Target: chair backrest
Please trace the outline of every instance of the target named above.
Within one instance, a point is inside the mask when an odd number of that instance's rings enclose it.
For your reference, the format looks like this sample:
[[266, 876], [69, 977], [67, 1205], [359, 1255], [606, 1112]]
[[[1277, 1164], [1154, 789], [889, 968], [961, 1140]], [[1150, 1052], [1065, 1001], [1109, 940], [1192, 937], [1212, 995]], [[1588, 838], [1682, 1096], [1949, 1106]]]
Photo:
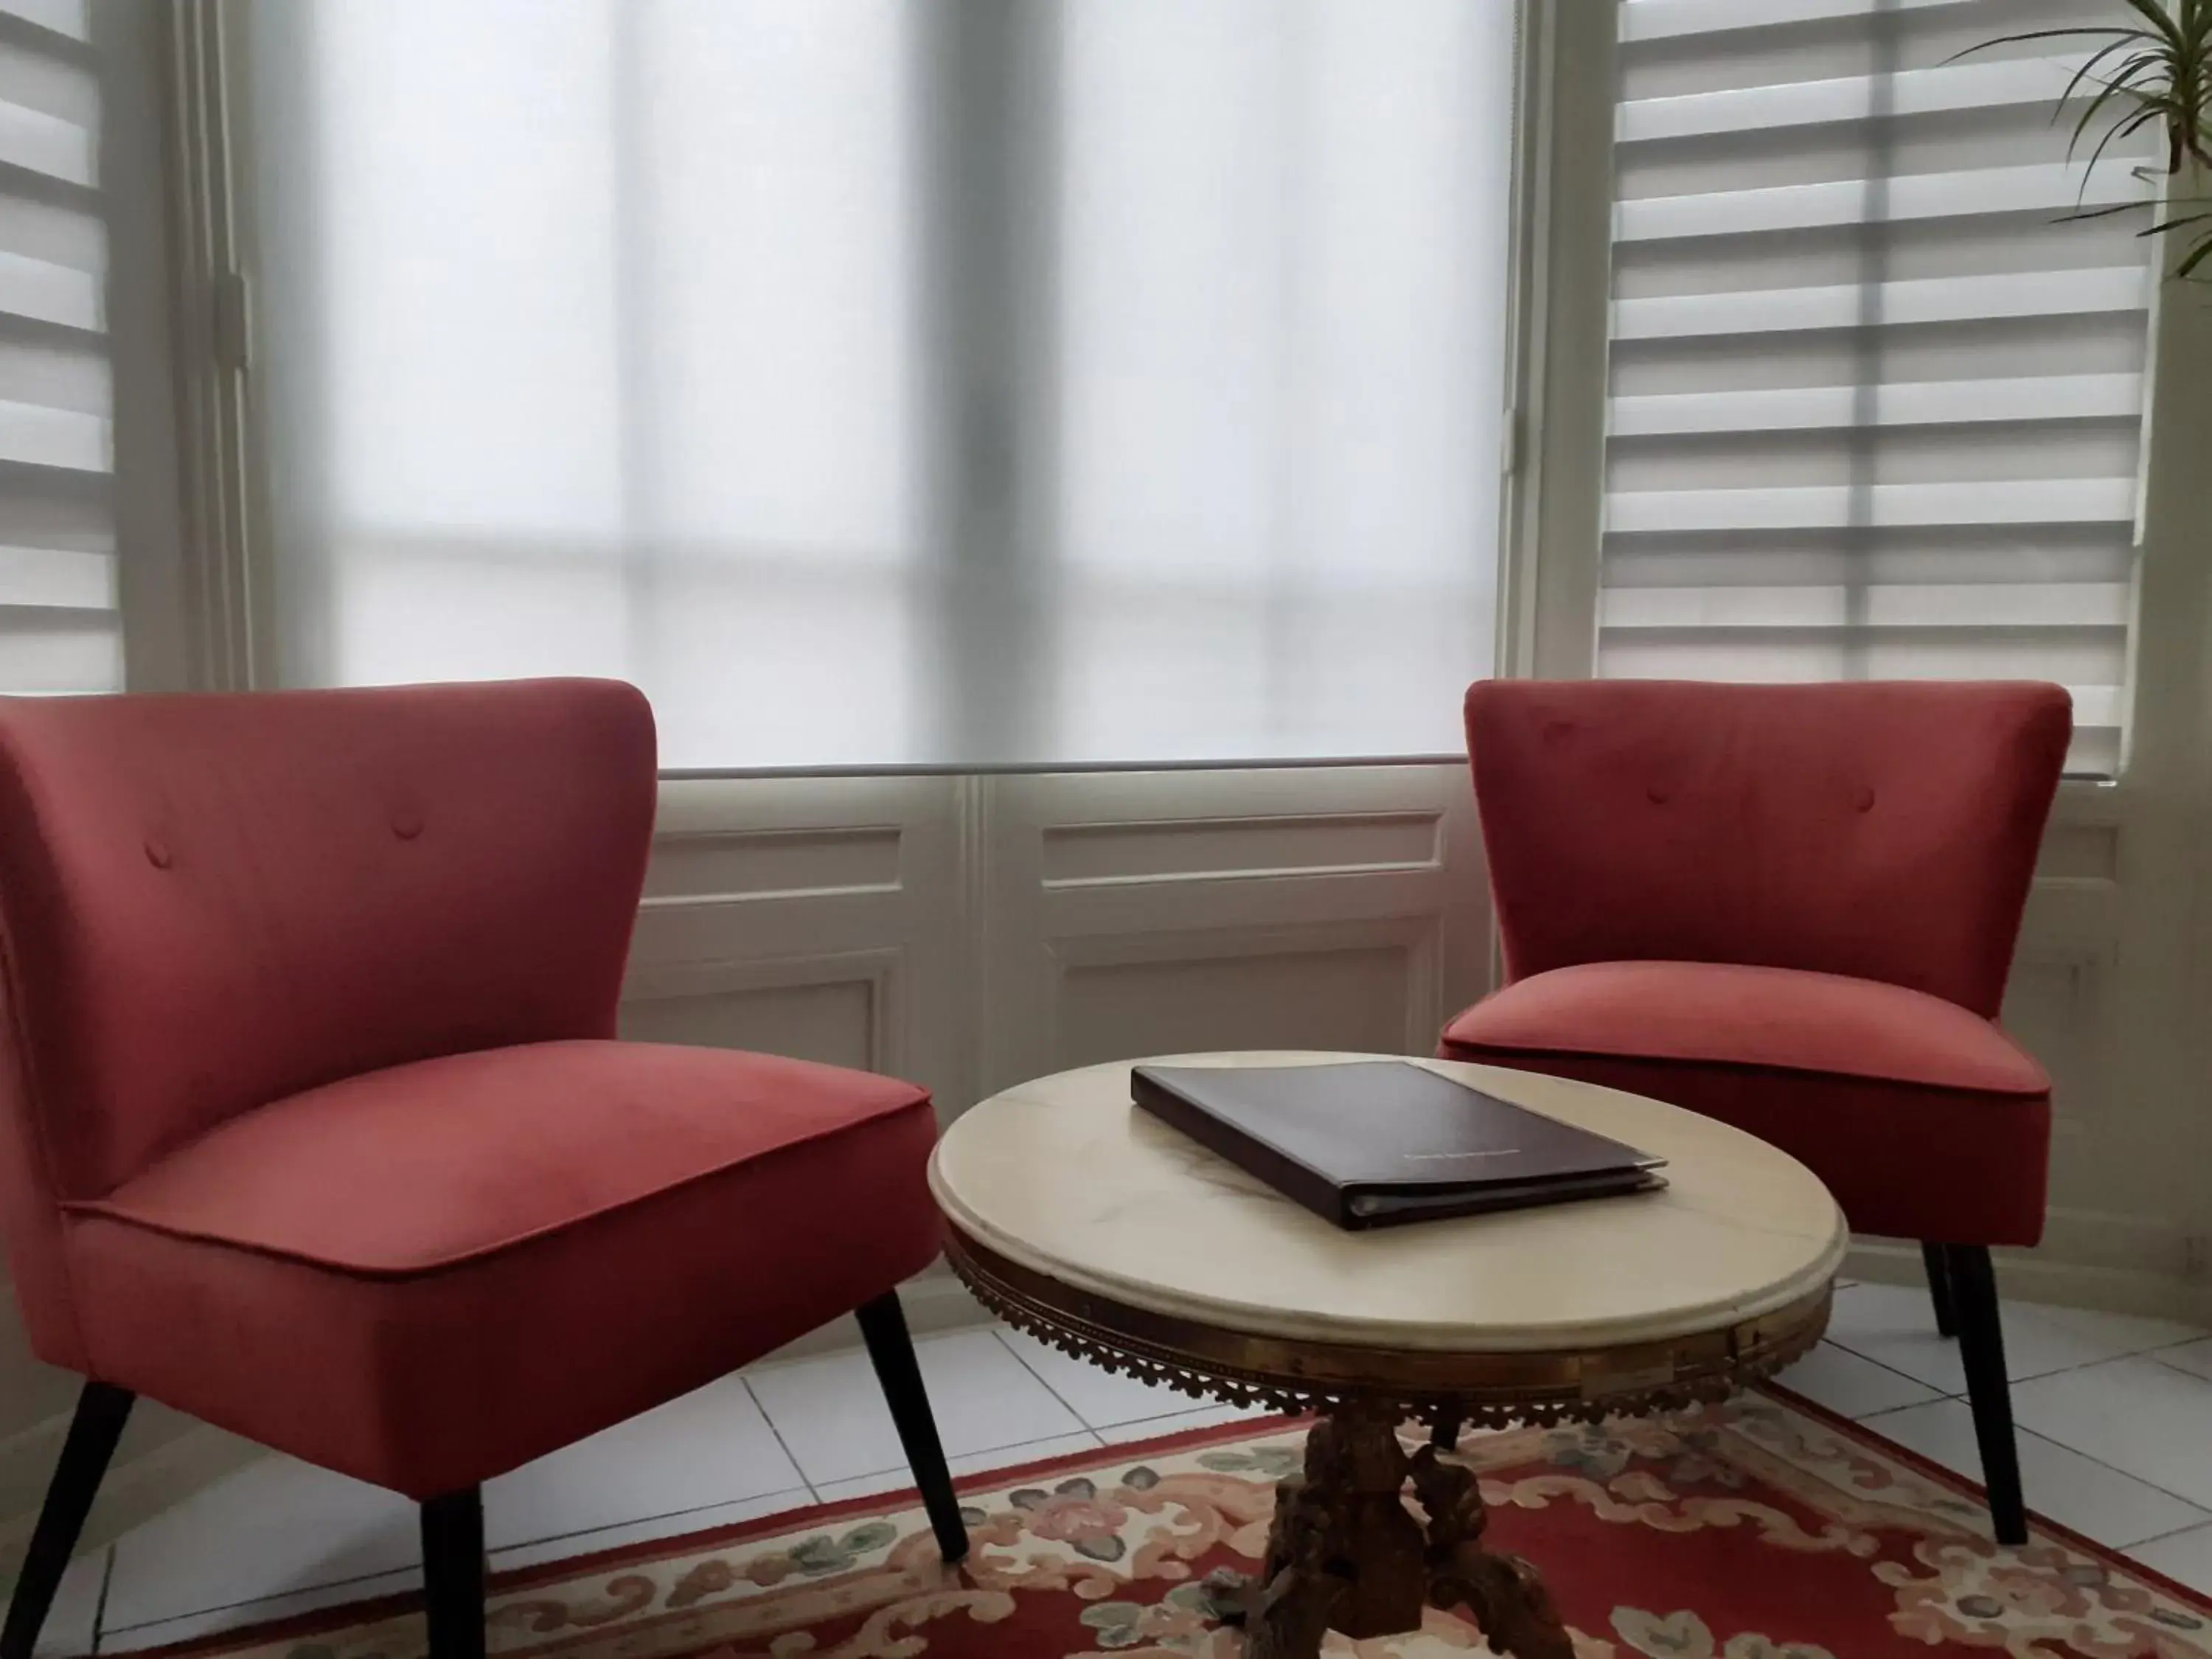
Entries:
[[6, 1053], [0, 1072], [0, 1218], [33, 1340], [52, 1358], [70, 1347], [51, 1327], [61, 1294], [57, 1204], [105, 1194], [185, 1141], [269, 1100], [360, 1073], [446, 1054], [544, 1040], [610, 1036], [651, 836], [657, 770], [652, 714], [641, 693], [616, 682], [570, 680], [270, 693], [0, 701], [0, 969]]
[[1510, 979], [1590, 961], [1643, 959], [1727, 962], [1829, 972], [1907, 986], [1994, 1018], [2004, 988], [2041, 836], [2071, 736], [2070, 699], [2059, 686], [2013, 683], [1873, 682], [1781, 685], [1625, 681], [1489, 682], [1469, 690], [1466, 716], [1478, 805]]

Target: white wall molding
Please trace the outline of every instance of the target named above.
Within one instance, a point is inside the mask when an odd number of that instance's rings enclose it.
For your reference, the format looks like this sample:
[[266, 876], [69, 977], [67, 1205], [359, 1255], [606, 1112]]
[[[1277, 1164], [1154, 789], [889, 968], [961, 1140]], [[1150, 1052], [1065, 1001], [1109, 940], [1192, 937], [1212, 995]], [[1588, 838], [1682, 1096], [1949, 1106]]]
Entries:
[[[2212, 1292], [2194, 1281], [2150, 1271], [2094, 1266], [2038, 1252], [1993, 1251], [1993, 1265], [2001, 1292], [2008, 1297], [2177, 1321], [2212, 1328]], [[1888, 1240], [1855, 1240], [1841, 1271], [1844, 1278], [1924, 1288], [1924, 1272], [1917, 1244]]]
[[859, 777], [796, 780], [673, 780], [664, 784], [653, 855], [625, 986], [624, 1031], [638, 1037], [764, 1048], [912, 1077], [950, 1103], [965, 1092], [966, 1077], [958, 1032], [963, 1018], [961, 875], [967, 788], [959, 778]]
[[[902, 1284], [898, 1292], [910, 1332], [918, 1337], [991, 1323], [994, 1318], [940, 1260], [925, 1273]], [[778, 1364], [858, 1346], [861, 1340], [857, 1323], [851, 1316], [842, 1316], [769, 1355], [762, 1364]]]
[[[262, 1449], [243, 1439], [142, 1401], [137, 1407], [85, 1526], [81, 1548], [95, 1549], [258, 1456]], [[18, 1571], [44, 1492], [69, 1427], [70, 1414], [64, 1411], [0, 1441], [0, 1584]]]
[[977, 814], [991, 854], [980, 902], [984, 959], [978, 989], [979, 1093], [1087, 1060], [1198, 1048], [1296, 1046], [1429, 1051], [1443, 1014], [1479, 995], [1488, 981], [1488, 902], [1463, 767], [1412, 766], [1284, 771], [1029, 776], [987, 780]]
[[[855, 1063], [866, 1070], [897, 1074], [908, 1067], [898, 988], [906, 971], [908, 953], [899, 946], [738, 960], [685, 961], [635, 969], [626, 980], [623, 1035], [637, 1041], [707, 1042], [761, 1049], [791, 1046], [794, 1027], [815, 1023], [801, 1012], [810, 1004], [818, 1015], [839, 1022], [831, 1046], [858, 1032]], [[745, 1022], [738, 1010], [749, 1002], [761, 1006], [758, 1022]], [[858, 999], [819, 994], [855, 992]], [[783, 1015], [781, 1026], [773, 1021], [771, 1012]]]
[[[1043, 947], [1048, 975], [1038, 1035], [1066, 1064], [1083, 1064], [1143, 1052], [1191, 1052], [1207, 1048], [1316, 1047], [1316, 1017], [1337, 1023], [1332, 1045], [1392, 1052], [1427, 1052], [1444, 1018], [1439, 921], [1434, 915], [1413, 914], [1316, 920], [1282, 927], [1094, 933], [1048, 940]], [[1146, 1023], [1141, 1003], [1158, 1010], [1162, 1034], [1147, 1042], [1118, 1035]], [[1329, 998], [1325, 1010], [1282, 996], [1300, 989]], [[1364, 990], [1371, 1000], [1363, 1016], [1350, 1007]], [[1120, 994], [1085, 996], [1111, 984]], [[1187, 1024], [1194, 1028], [1188, 1039], [1171, 1034]]]

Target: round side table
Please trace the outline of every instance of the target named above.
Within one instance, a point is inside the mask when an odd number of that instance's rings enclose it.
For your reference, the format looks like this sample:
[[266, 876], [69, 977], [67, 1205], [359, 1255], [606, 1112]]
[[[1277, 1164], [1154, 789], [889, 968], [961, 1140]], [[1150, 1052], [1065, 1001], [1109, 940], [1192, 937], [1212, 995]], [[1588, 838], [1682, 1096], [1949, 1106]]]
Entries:
[[[1327, 1628], [1358, 1639], [1418, 1628], [1424, 1603], [1469, 1606], [1494, 1645], [1524, 1659], [1572, 1659], [1571, 1645], [1534, 1568], [1483, 1547], [1485, 1513], [1472, 1474], [1426, 1444], [1408, 1455], [1397, 1432], [1407, 1419], [1495, 1425], [1656, 1411], [1717, 1398], [1789, 1363], [1818, 1340], [1849, 1235], [1831, 1195], [1804, 1165], [1738, 1129], [1652, 1100], [1542, 1075], [1437, 1060], [1412, 1062], [1667, 1158], [1668, 1187], [1656, 1192], [1361, 1232], [1340, 1231], [1130, 1103], [1128, 1061], [1060, 1073], [1006, 1091], [963, 1113], [941, 1139], [930, 1167], [953, 1267], [982, 1301], [1015, 1325], [1090, 1361], [1199, 1395], [1320, 1415], [1307, 1440], [1304, 1476], [1282, 1482], [1266, 1559], [1243, 1602], [1250, 1659], [1312, 1659]], [[1376, 1058], [1352, 1054], [1242, 1053], [1174, 1057], [1183, 1066], [1323, 1066]], [[1419, 1522], [1403, 1502], [1409, 1480], [1427, 1518]]]

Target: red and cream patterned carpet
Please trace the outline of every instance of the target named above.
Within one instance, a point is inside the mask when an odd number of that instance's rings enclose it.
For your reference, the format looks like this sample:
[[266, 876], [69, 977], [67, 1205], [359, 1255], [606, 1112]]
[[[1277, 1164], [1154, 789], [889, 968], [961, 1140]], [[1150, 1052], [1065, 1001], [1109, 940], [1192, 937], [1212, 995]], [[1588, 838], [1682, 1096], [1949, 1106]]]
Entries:
[[[2002, 1653], [2017, 1659], [2212, 1659], [2212, 1603], [2075, 1536], [2041, 1525], [2025, 1550], [1997, 1548], [1977, 1492], [1868, 1432], [1776, 1391], [1676, 1418], [1468, 1436], [1461, 1447], [1494, 1510], [1492, 1545], [1527, 1556], [1545, 1572], [1585, 1659], [1847, 1659]], [[945, 1569], [910, 1496], [859, 1499], [529, 1570], [495, 1581], [489, 1633], [494, 1659], [1059, 1659], [1062, 1656], [1235, 1657], [1243, 1638], [1218, 1624], [1201, 1581], [1212, 1568], [1254, 1566], [1266, 1535], [1275, 1478], [1297, 1467], [1303, 1429], [1280, 1421], [1199, 1431], [962, 1481], [975, 1547], [961, 1570]], [[222, 1637], [184, 1650], [241, 1659], [414, 1659], [424, 1648], [419, 1613], [398, 1599]], [[1480, 1632], [1462, 1616], [1432, 1612], [1421, 1632], [1356, 1643], [1332, 1636], [1327, 1652], [1366, 1659], [1412, 1659], [1487, 1650]]]

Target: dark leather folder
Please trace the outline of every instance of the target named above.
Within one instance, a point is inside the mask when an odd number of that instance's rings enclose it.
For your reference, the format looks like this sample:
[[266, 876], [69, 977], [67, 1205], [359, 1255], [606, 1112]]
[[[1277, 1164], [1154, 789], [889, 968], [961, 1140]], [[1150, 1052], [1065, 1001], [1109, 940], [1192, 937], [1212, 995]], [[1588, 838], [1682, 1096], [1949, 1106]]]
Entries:
[[1132, 1072], [1133, 1102], [1342, 1229], [1355, 1230], [1648, 1190], [1665, 1185], [1661, 1160], [1616, 1141], [1514, 1104], [1406, 1061], [1385, 1060], [1301, 1066], [1236, 1068], [1137, 1066]]

